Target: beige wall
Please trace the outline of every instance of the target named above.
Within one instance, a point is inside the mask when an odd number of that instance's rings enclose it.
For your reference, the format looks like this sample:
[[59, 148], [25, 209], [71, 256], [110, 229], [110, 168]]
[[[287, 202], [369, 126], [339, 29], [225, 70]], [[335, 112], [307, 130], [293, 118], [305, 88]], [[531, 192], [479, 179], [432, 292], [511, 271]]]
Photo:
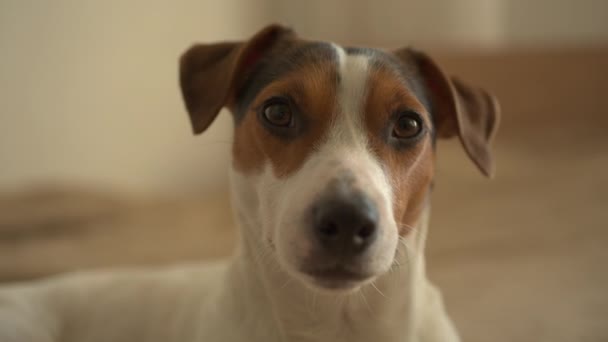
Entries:
[[371, 44], [391, 47], [409, 44], [449, 48], [528, 46], [599, 44], [608, 44], [608, 1], [602, 0], [421, 0], [414, 1], [394, 0], [375, 1], [371, 0], [310, 0], [306, 1], [286, 0], [271, 0], [273, 11], [268, 15], [293, 24], [296, 28], [310, 35], [358, 44]]
[[252, 2], [247, 0], [204, 1], [200, 0], [174, 2], [168, 1], [74, 1], [66, 0], [40, 1], [0, 0], [0, 143], [0, 189], [36, 182], [58, 181], [110, 185], [135, 191], [196, 191], [223, 185], [227, 168], [230, 119], [225, 112], [207, 135], [192, 137], [177, 85], [177, 59], [180, 53], [194, 41], [244, 37], [258, 24], [252, 15]]
[[608, 0], [505, 0], [505, 34], [509, 43], [519, 45], [545, 44], [552, 45], [569, 45], [608, 44]]
[[208, 133], [196, 138], [192, 137], [177, 87], [177, 57], [191, 42], [244, 37], [266, 22], [278, 21], [292, 25], [304, 35], [350, 43], [395, 46], [409, 44], [439, 46], [503, 46], [513, 44], [553, 44], [608, 41], [608, 0], [421, 0], [417, 1], [387, 0], [382, 2], [362, 0], [238, 0], [142, 1], [137, 0], [87, 1], [58, 0], [42, 1], [0, 0], [0, 190], [40, 182], [57, 181], [109, 185], [126, 190], [176, 193], [208, 191], [225, 186], [230, 142], [230, 117], [224, 112]]
[[393, 0], [376, 1], [368, 0], [336, 0], [332, 1], [318, 0], [299, 1], [269, 0], [274, 2], [274, 16], [290, 23], [299, 30], [311, 36], [356, 44], [368, 44], [388, 46], [399, 46], [409, 44], [450, 44], [463, 43], [467, 45], [494, 44], [501, 39], [503, 32], [502, 16], [504, 4], [502, 0], [421, 0], [415, 1]]

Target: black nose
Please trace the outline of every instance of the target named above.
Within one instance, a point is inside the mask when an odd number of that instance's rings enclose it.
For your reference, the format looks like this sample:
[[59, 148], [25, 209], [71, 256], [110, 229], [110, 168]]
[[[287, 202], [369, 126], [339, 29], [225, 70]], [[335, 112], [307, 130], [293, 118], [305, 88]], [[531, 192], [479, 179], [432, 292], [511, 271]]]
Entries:
[[374, 203], [369, 200], [365, 195], [353, 194], [350, 196], [343, 196], [326, 198], [317, 202], [313, 209], [312, 215], [314, 232], [319, 242], [327, 252], [334, 256], [347, 257], [352, 257], [365, 251], [377, 236], [378, 213]]

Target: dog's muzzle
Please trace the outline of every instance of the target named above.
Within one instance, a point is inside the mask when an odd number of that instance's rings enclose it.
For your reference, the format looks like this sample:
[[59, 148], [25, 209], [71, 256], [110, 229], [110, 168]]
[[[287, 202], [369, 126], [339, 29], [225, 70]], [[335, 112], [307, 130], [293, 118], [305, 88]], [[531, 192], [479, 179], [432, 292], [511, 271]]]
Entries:
[[317, 200], [313, 202], [308, 213], [308, 235], [312, 242], [313, 247], [302, 271], [309, 276], [322, 283], [323, 287], [335, 288], [364, 281], [374, 276], [365, 266], [366, 254], [377, 239], [379, 232], [379, 213], [376, 205], [367, 195], [343, 181], [338, 181], [331, 184]]

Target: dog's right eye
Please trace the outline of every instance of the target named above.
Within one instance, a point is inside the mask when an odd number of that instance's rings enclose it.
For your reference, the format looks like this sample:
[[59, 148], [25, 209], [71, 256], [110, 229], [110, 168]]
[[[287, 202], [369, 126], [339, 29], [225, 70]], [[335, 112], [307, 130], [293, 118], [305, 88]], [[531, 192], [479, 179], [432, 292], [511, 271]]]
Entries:
[[284, 101], [278, 100], [274, 100], [264, 105], [263, 110], [263, 117], [269, 124], [280, 127], [288, 127], [292, 125], [293, 121], [293, 117], [291, 109], [288, 103]]

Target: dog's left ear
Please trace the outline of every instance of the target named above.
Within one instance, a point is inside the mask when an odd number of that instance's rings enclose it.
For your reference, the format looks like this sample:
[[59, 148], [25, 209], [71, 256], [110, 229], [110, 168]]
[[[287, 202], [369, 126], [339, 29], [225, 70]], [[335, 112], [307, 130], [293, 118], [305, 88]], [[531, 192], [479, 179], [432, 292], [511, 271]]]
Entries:
[[243, 42], [228, 42], [194, 45], [181, 56], [179, 73], [182, 95], [191, 121], [193, 132], [198, 135], [208, 128], [222, 108], [233, 103], [235, 94], [248, 72], [278, 41], [295, 37], [295, 33], [291, 29], [275, 24], [266, 27], [253, 36], [250, 40]]
[[435, 122], [437, 137], [448, 138], [458, 135], [462, 144], [468, 155], [485, 176], [492, 177], [494, 173], [494, 166], [490, 145], [498, 127], [500, 114], [500, 108], [496, 98], [482, 89], [470, 86], [457, 79], [448, 77], [441, 69], [429, 56], [421, 52], [408, 48], [397, 51], [396, 55], [408, 64], [414, 63], [424, 83], [431, 107], [431, 111]]

